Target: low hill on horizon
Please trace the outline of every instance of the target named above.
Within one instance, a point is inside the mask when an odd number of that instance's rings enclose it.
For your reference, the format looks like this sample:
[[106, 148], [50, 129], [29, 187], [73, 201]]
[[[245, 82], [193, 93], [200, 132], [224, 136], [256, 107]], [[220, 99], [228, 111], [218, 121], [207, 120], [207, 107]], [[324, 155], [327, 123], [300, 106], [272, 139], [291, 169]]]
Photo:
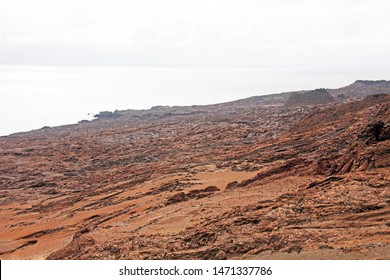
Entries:
[[315, 90], [302, 93], [292, 93], [286, 101], [284, 105], [285, 106], [289, 107], [306, 106], [323, 104], [332, 103], [336, 102], [335, 98], [325, 89], [317, 89]]
[[383, 93], [390, 94], [390, 81], [382, 80], [377, 81], [365, 80], [358, 80], [350, 85], [337, 89], [323, 89], [307, 90], [288, 92], [269, 94], [251, 97], [223, 103], [204, 105], [180, 106], [155, 106], [146, 110], [133, 110], [133, 109], [110, 112], [106, 111], [95, 115], [96, 118], [104, 118], [117, 117], [125, 115], [152, 115], [150, 114], [162, 115], [168, 113], [174, 113], [197, 112], [209, 109], [221, 109], [225, 110], [229, 108], [237, 108], [242, 106], [246, 107], [281, 106], [286, 105], [292, 95], [295, 99], [303, 97], [307, 94], [309, 95], [318, 93], [319, 95], [316, 99], [315, 95], [308, 104], [300, 104], [303, 106], [307, 105], [307, 106], [332, 102], [341, 102], [358, 100], [370, 95]]

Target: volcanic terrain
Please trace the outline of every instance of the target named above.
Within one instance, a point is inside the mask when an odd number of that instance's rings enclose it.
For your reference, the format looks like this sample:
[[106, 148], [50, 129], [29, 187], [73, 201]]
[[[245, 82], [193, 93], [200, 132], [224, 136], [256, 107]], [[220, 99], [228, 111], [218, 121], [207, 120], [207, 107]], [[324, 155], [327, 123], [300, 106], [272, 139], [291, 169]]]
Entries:
[[94, 121], [82, 121], [78, 124], [37, 130], [0, 137], [0, 259], [390, 259], [390, 94], [390, 83], [386, 81], [357, 81], [352, 85], [339, 89], [325, 89], [259, 96], [227, 103], [204, 106], [174, 107], [157, 106], [147, 110], [131, 110], [99, 113]]

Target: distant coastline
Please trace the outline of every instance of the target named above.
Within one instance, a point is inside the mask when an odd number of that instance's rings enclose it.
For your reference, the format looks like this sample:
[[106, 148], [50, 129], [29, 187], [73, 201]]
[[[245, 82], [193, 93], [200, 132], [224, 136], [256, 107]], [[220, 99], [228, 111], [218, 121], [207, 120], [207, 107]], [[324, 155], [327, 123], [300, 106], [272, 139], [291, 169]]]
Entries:
[[9, 65], [0, 65], [0, 119], [7, 120], [0, 128], [0, 135], [4, 135], [41, 128], [45, 126], [55, 126], [76, 123], [82, 120], [93, 120], [92, 116], [103, 111], [109, 111], [133, 109], [148, 109], [155, 106], [184, 106], [213, 104], [233, 101], [254, 96], [319, 88], [338, 88], [360, 79], [375, 80], [385, 79], [390, 76], [390, 70], [371, 72], [345, 72], [313, 71], [288, 68], [284, 70], [280, 67], [261, 68], [257, 67], [97, 67]]

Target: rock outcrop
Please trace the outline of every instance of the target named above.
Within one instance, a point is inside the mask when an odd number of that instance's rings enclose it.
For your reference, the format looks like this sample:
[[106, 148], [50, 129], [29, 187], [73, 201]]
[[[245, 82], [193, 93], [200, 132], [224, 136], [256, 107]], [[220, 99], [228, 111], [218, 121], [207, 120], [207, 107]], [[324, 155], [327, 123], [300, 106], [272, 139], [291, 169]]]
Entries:
[[336, 102], [335, 98], [325, 89], [316, 89], [316, 90], [300, 93], [292, 93], [288, 99], [286, 101], [284, 105], [288, 107], [306, 106], [315, 105], [326, 104]]

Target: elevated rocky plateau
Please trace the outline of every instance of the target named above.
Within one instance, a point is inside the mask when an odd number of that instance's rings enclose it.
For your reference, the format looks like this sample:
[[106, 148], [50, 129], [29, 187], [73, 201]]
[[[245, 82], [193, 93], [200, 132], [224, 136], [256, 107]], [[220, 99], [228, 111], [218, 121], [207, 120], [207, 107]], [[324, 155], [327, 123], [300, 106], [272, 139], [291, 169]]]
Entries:
[[148, 110], [130, 110], [99, 113], [94, 121], [83, 121], [78, 124], [42, 129], [0, 137], [0, 259], [390, 259], [390, 94], [389, 81], [357, 81], [352, 85], [339, 89], [317, 90], [259, 96], [227, 103], [203, 106], [175, 107], [156, 106]]
[[299, 92], [292, 93], [286, 101], [284, 105], [289, 107], [293, 107], [311, 105], [315, 105], [331, 103], [336, 102], [335, 98], [325, 89], [317, 89], [315, 90], [301, 93]]

